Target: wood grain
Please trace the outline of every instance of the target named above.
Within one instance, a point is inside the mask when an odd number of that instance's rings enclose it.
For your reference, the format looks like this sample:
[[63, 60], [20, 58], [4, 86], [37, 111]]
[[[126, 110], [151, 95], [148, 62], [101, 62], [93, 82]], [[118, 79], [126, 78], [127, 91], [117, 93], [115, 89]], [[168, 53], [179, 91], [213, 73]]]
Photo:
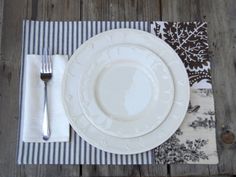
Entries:
[[218, 165], [171, 165], [171, 175], [174, 176], [197, 175], [236, 174], [236, 152], [235, 139], [232, 144], [224, 144], [220, 135], [226, 131], [229, 131], [235, 134], [236, 132], [236, 119], [235, 121], [236, 113], [236, 92], [235, 94], [236, 86], [236, 49], [235, 51], [236, 43], [236, 10], [235, 1], [231, 0], [227, 1], [216, 0], [178, 0], [180, 1], [162, 0], [162, 19], [169, 21], [192, 21], [199, 20], [208, 22], [208, 27], [209, 45], [211, 57], [212, 69], [212, 76], [213, 88], [215, 99], [215, 104], [217, 124], [217, 141], [220, 161]]
[[[40, 177], [55, 176], [158, 176], [203, 176], [210, 175], [219, 176], [236, 174], [236, 145], [234, 139], [232, 144], [225, 144], [220, 137], [222, 133], [229, 131], [235, 135], [236, 131], [236, 95], [235, 91], [236, 75], [236, 8], [234, 0], [178, 0], [174, 1], [170, 0], [77, 0], [22, 0], [20, 3], [16, 0], [0, 0], [0, 89], [0, 177], [27, 176], [36, 176]], [[16, 165], [16, 155], [15, 157], [18, 120], [18, 102], [20, 61], [21, 49], [21, 36], [22, 20], [25, 18], [35, 20], [142, 20], [153, 20], [182, 21], [190, 21], [199, 20], [208, 22], [208, 27], [209, 41], [212, 63], [212, 72], [215, 101], [217, 124], [217, 138], [220, 161], [219, 165], [173, 165], [169, 166], [163, 165], [157, 165], [147, 166], [143, 165], [127, 166], [100, 166], [96, 165], [92, 166], [69, 165]]]
[[91, 0], [87, 0], [82, 2], [82, 9], [81, 7], [82, 14], [81, 18], [84, 20], [114, 20], [123, 21], [130, 20], [128, 21], [143, 20], [159, 20], [160, 18], [160, 4], [159, 0], [105, 0], [101, 0], [97, 1]]
[[15, 161], [16, 144], [18, 117], [18, 98], [19, 76], [19, 67], [21, 47], [21, 29], [22, 17], [24, 14], [23, 8], [24, 6], [24, 1], [19, 5], [17, 10], [11, 10], [15, 8], [13, 3], [9, 1], [4, 1], [3, 27], [2, 30], [2, 43], [0, 63], [0, 127], [0, 152], [0, 176], [16, 176], [20, 168], [15, 165], [16, 159]]
[[[1, 53], [1, 49], [2, 35], [2, 31], [3, 17], [3, 13], [4, 1], [2, 0], [0, 0], [0, 51]], [[0, 52], [0, 56], [1, 58], [1, 54]]]

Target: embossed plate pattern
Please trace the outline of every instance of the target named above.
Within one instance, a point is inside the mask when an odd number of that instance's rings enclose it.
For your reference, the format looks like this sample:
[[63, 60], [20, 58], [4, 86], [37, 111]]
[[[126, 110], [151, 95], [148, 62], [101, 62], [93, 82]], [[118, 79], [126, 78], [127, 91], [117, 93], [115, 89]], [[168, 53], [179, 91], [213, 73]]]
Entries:
[[[89, 143], [103, 150], [114, 153], [123, 154], [133, 154], [146, 151], [156, 147], [165, 141], [177, 130], [184, 118], [188, 106], [189, 98], [189, 83], [186, 71], [179, 57], [171, 47], [163, 41], [149, 33], [137, 30], [125, 29], [121, 29], [117, 30], [113, 30], [101, 33], [90, 39], [81, 46], [73, 55], [67, 65], [64, 76], [62, 90], [64, 106], [68, 116], [69, 121], [71, 125], [79, 135]], [[81, 73], [85, 73], [91, 62], [89, 61], [82, 64], [78, 58], [88, 57], [89, 58], [98, 52], [115, 45], [120, 45], [122, 44], [127, 44], [135, 46], [140, 46], [149, 50], [159, 56], [169, 69], [174, 82], [174, 89], [175, 91], [173, 104], [168, 115], [157, 128], [150, 132], [138, 137], [128, 138], [121, 138], [107, 134], [95, 127], [87, 118], [83, 111], [79, 100], [77, 96], [79, 88], [76, 82], [81, 79], [82, 75], [76, 75], [79, 67]]]

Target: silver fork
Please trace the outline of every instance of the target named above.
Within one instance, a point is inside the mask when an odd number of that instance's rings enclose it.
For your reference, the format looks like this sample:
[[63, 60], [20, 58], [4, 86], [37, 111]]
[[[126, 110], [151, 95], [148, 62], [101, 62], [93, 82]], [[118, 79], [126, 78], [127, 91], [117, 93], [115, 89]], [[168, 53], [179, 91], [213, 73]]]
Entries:
[[49, 50], [45, 48], [44, 47], [42, 58], [42, 63], [41, 72], [40, 76], [41, 78], [44, 82], [44, 100], [43, 117], [43, 121], [42, 128], [43, 138], [44, 140], [48, 140], [50, 137], [51, 132], [50, 131], [49, 119], [48, 112], [48, 104], [47, 89], [47, 85], [48, 81], [52, 78], [52, 65], [51, 56], [49, 54]]

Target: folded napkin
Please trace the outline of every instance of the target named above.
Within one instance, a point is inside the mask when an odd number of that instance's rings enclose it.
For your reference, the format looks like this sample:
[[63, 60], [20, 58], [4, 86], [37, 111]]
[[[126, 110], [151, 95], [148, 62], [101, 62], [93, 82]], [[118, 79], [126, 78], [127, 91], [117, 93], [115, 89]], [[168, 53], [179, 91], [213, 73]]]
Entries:
[[[42, 138], [42, 128], [43, 112], [44, 90], [44, 84], [40, 77], [41, 59], [41, 55], [27, 55], [25, 59], [24, 69], [22, 106], [22, 116], [23, 120], [22, 131], [22, 140], [25, 142], [45, 142]], [[61, 92], [61, 87], [63, 74], [65, 66], [68, 60], [68, 56], [58, 55], [52, 55], [53, 71], [53, 75], [52, 79], [48, 83], [48, 93], [49, 119], [51, 134], [51, 138], [46, 142], [60, 142], [69, 141], [69, 124], [63, 106]]]

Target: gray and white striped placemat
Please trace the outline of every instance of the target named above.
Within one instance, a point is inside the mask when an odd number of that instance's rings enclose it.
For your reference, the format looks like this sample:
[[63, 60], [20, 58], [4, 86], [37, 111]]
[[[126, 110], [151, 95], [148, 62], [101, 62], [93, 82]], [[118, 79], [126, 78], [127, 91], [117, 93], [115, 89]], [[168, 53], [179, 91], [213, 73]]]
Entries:
[[[123, 28], [131, 28], [138, 29], [150, 32], [150, 22], [118, 22], [80, 21], [63, 22], [31, 21], [27, 20], [23, 22], [23, 32], [21, 66], [21, 77], [20, 100], [21, 100], [22, 94], [24, 59], [27, 54], [42, 54], [43, 47], [50, 47], [52, 54], [72, 55], [75, 50], [85, 41], [91, 37], [99, 33], [110, 29]], [[77, 135], [73, 129], [71, 129], [71, 138], [70, 142], [42, 143], [28, 143], [22, 142], [20, 135], [22, 126], [19, 124], [17, 158], [17, 164], [150, 164], [154, 163], [154, 158], [153, 151], [149, 151], [144, 153], [132, 155], [120, 155], [108, 153], [98, 149], [90, 145]], [[20, 116], [20, 123], [24, 118]], [[21, 109], [21, 102], [20, 107]]]

